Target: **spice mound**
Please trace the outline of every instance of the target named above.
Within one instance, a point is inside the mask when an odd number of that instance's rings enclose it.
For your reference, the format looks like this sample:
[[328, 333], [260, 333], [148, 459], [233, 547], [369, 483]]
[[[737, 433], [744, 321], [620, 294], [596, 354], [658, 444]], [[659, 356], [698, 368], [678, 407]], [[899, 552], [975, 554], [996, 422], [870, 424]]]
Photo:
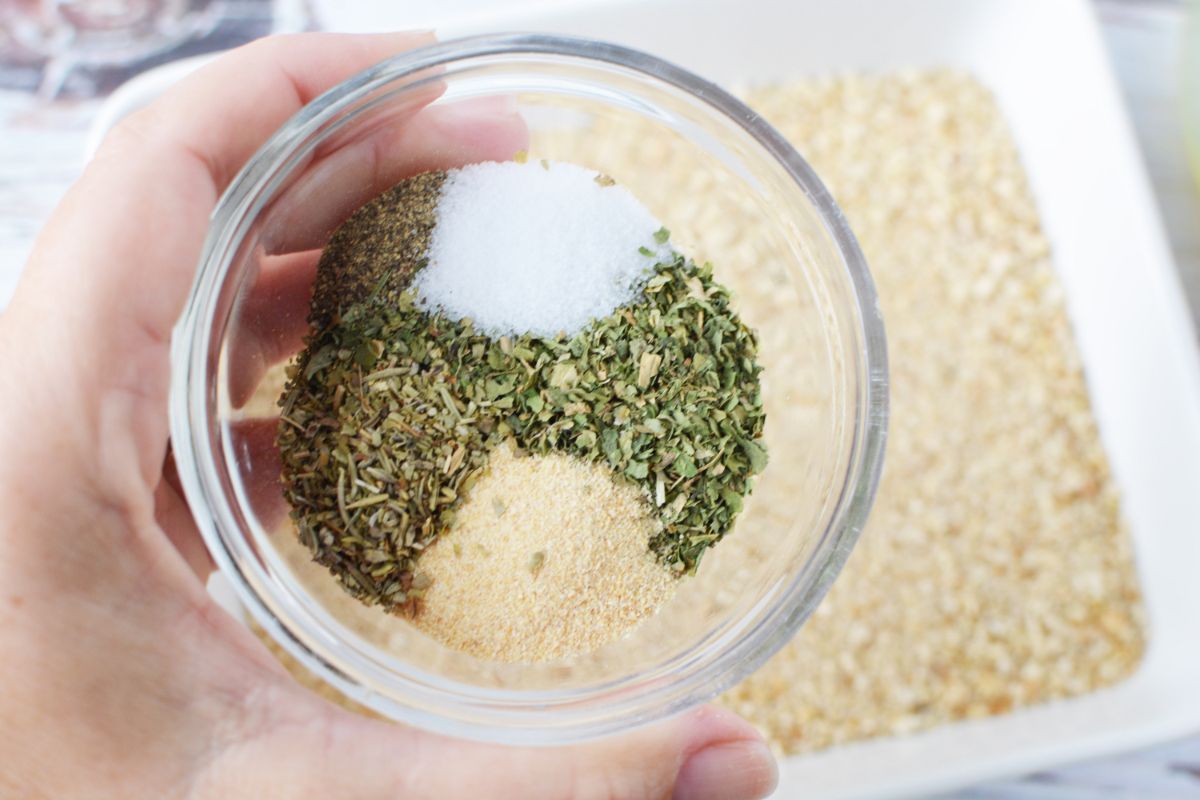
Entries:
[[606, 468], [557, 454], [517, 457], [502, 446], [492, 455], [488, 467], [461, 506], [450, 534], [430, 548], [419, 564], [431, 581], [419, 619], [421, 627], [434, 632], [448, 645], [483, 658], [508, 661], [538, 661], [595, 649], [609, 641], [611, 631], [630, 629], [672, 595], [675, 581], [645, 547], [658, 523], [633, 484], [613, 482]]
[[[333, 236], [319, 263], [306, 346], [289, 369], [278, 433], [284, 490], [301, 543], [357, 599], [408, 615], [447, 644], [495, 659], [549, 658], [595, 648], [654, 611], [673, 578], [694, 571], [705, 551], [727, 534], [767, 459], [756, 341], [707, 265], [697, 265], [669, 247], [669, 235], [630, 193], [603, 175], [573, 165], [529, 161], [481, 164], [411, 177], [358, 210]], [[544, 614], [529, 606], [520, 625], [483, 638], [465, 612], [488, 616], [483, 588], [499, 592], [515, 580], [545, 602]], [[589, 632], [553, 628], [566, 602], [575, 616], [589, 616], [608, 599], [608, 622]], [[516, 502], [521, 514], [491, 514], [476, 492], [501, 504]], [[584, 503], [584, 486], [595, 487], [600, 475], [611, 485]], [[611, 559], [605, 566], [580, 562], [586, 555]], [[553, 534], [554, 540], [529, 549], [535, 538]], [[507, 487], [511, 499], [496, 498], [496, 486]], [[523, 481], [527, 489], [513, 501], [513, 489]]]

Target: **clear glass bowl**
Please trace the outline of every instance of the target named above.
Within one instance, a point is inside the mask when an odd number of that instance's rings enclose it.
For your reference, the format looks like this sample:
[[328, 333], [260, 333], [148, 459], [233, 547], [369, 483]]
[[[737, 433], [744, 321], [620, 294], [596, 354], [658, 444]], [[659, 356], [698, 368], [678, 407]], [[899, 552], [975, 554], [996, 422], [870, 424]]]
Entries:
[[[341, 84], [306, 106], [260, 149], [233, 182], [216, 209], [194, 287], [174, 339], [171, 432], [180, 477], [212, 556], [255, 622], [308, 668], [353, 699], [387, 716], [448, 734], [513, 743], [562, 743], [625, 730], [704, 702], [750, 673], [789, 640], [822, 598], [852, 549], [868, 513], [881, 469], [887, 414], [887, 371], [883, 326], [868, 268], [844, 218], [812, 169], [776, 131], [728, 92], [645, 53], [592, 41], [537, 35], [501, 35], [446, 42], [400, 55]], [[346, 596], [300, 550], [282, 508], [271, 414], [281, 387], [277, 377], [257, 378], [270, 362], [297, 351], [296, 329], [307, 313], [307, 297], [276, 287], [281, 252], [318, 248], [352, 208], [334, 156], [431, 101], [433, 109], [503, 96], [529, 128], [529, 157], [576, 161], [609, 174], [631, 189], [671, 229], [674, 246], [698, 260], [712, 260], [717, 278], [733, 290], [738, 313], [759, 332], [770, 460], [734, 529], [662, 610], [626, 637], [590, 653], [547, 664], [488, 663], [442, 646], [403, 620], [364, 608]]]

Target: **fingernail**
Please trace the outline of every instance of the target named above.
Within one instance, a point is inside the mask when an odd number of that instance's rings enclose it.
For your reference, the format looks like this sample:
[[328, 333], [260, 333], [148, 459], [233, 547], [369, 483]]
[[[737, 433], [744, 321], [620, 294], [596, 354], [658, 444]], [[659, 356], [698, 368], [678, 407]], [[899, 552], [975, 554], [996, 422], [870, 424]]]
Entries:
[[516, 97], [510, 94], [471, 98], [448, 103], [438, 107], [438, 111], [444, 120], [476, 120], [489, 117], [506, 117], [514, 115], [518, 112], [518, 103]]
[[740, 740], [711, 745], [693, 754], [686, 760], [677, 777], [672, 800], [758, 800], [769, 795], [774, 789], [778, 780], [778, 770], [772, 753], [763, 742], [755, 740]]
[[510, 120], [517, 115], [517, 98], [511, 95], [495, 95], [490, 97], [474, 97], [437, 107], [438, 120], [444, 125], [461, 125], [468, 121], [473, 125], [477, 122]]
[[431, 41], [437, 41], [437, 32], [435, 28], [418, 28], [409, 30], [395, 32], [394, 35], [402, 39], [426, 39]]
[[499, 115], [512, 115], [517, 113], [519, 108], [517, 97], [515, 94], [510, 94], [496, 95], [478, 98], [478, 102], [492, 113]]

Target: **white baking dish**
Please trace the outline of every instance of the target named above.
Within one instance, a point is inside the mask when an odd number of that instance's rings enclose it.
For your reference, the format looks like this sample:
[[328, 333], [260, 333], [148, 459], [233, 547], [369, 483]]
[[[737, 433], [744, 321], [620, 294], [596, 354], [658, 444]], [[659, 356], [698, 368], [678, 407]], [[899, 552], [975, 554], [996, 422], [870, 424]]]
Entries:
[[[952, 65], [970, 70], [994, 91], [1016, 135], [1067, 297], [1096, 412], [1132, 530], [1148, 615], [1150, 643], [1145, 661], [1134, 677], [1111, 690], [982, 721], [951, 725], [911, 737], [883, 739], [786, 760], [778, 798], [829, 798], [922, 796], [993, 778], [1142, 746], [1200, 730], [1200, 371], [1195, 336], [1146, 177], [1086, 0], [740, 0], [660, 0], [539, 3], [522, 11], [503, 11], [474, 0], [460, 0], [440, 31], [447, 35], [503, 29], [541, 30], [592, 36], [646, 49], [720, 82], [740, 84], [837, 71]], [[144, 78], [113, 98], [98, 124], [101, 129], [179, 76], [177, 69]]]
[[652, 51], [720, 82], [743, 83], [825, 72], [950, 64], [968, 69], [994, 91], [1016, 135], [1066, 293], [1102, 435], [1123, 495], [1146, 601], [1150, 643], [1144, 664], [1132, 679], [1108, 691], [983, 721], [952, 725], [907, 738], [877, 740], [786, 761], [779, 798], [916, 796], [1171, 738], [1200, 730], [1200, 388], [1195, 334], [1154, 204], [1089, 5], [1081, 0], [838, 0], [745, 0], [736, 4], [705, 0], [653, 0], [649, 2], [597, 3], [496, 19], [474, 19], [454, 28], [456, 33], [497, 26], [544, 29], [613, 40]]

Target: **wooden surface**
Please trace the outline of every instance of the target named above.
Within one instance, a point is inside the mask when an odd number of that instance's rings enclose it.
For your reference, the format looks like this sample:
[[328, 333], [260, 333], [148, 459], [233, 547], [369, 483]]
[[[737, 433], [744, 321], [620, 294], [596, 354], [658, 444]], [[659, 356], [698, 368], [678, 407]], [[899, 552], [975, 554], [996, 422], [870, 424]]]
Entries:
[[[1200, 315], [1200, 194], [1187, 169], [1179, 119], [1178, 85], [1183, 24], [1183, 3], [1164, 0], [1098, 0], [1097, 7], [1113, 62], [1134, 123], [1193, 315]], [[0, 310], [7, 304], [38, 229], [82, 167], [82, 148], [86, 132], [99, 104], [95, 100], [41, 103], [25, 92], [0, 90]], [[1090, 800], [1116, 798], [1170, 800], [1200, 797], [1200, 734], [1195, 737], [1150, 750], [1049, 771], [1017, 780], [991, 784], [952, 795], [973, 800]]]

